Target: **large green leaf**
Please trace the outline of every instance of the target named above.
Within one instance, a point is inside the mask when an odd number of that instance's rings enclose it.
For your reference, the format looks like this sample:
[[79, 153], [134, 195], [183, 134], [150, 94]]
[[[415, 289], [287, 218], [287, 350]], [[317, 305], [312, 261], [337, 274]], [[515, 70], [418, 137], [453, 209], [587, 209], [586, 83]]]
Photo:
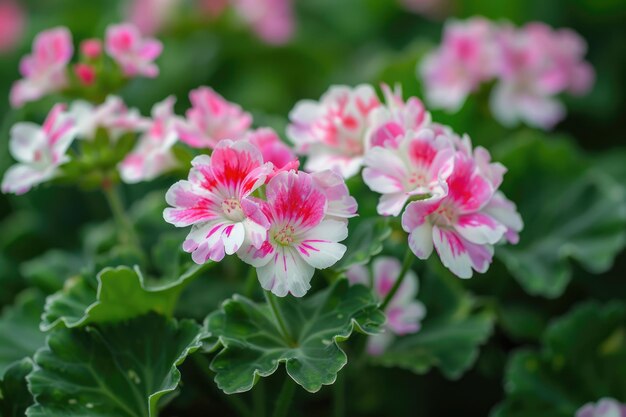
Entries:
[[37, 292], [28, 290], [19, 295], [14, 306], [6, 308], [0, 318], [0, 379], [11, 365], [33, 355], [35, 351], [44, 345], [45, 335], [39, 329], [39, 322], [43, 308], [44, 300], [43, 296]]
[[25, 358], [20, 361], [13, 364], [5, 371], [4, 376], [0, 381], [0, 417], [23, 417], [28, 406], [33, 403], [33, 399], [28, 389], [26, 381], [26, 377], [33, 369], [33, 364], [31, 358]]
[[605, 272], [612, 266], [614, 258], [626, 244], [626, 187], [602, 170], [602, 166], [595, 166], [582, 156], [569, 140], [536, 134], [523, 134], [511, 140], [499, 148], [495, 158], [509, 168], [503, 186], [509, 198], [516, 202], [526, 225], [518, 245], [507, 245], [497, 248], [496, 254], [529, 294], [556, 298], [564, 291], [572, 276], [572, 269], [568, 257], [577, 260], [584, 268], [593, 273]]
[[209, 264], [194, 266], [176, 280], [158, 285], [148, 285], [139, 270], [126, 267], [106, 268], [97, 275], [97, 290], [85, 277], [70, 281], [63, 290], [48, 298], [42, 320], [41, 329], [47, 331], [61, 324], [68, 328], [79, 327], [91, 323], [102, 323], [120, 321], [136, 317], [154, 311], [171, 317], [180, 294], [187, 284], [203, 270], [207, 268]]
[[338, 372], [347, 362], [347, 357], [337, 342], [347, 339], [355, 328], [359, 331], [367, 333], [376, 332], [385, 319], [383, 314], [377, 307], [377, 302], [369, 289], [359, 285], [350, 287], [345, 279], [340, 279], [330, 288], [304, 299], [289, 297], [282, 298], [276, 302], [291, 338], [285, 338], [276, 318], [267, 304], [258, 304], [244, 297], [237, 295], [223, 303], [222, 309], [208, 316], [204, 325], [211, 338], [207, 343], [210, 348], [220, 348], [219, 352], [211, 363], [211, 367], [216, 373], [215, 382], [227, 394], [249, 391], [259, 377], [265, 377], [274, 373], [281, 362], [285, 363], [286, 369], [291, 378], [309, 392], [317, 392], [322, 386], [334, 383]]
[[438, 367], [445, 376], [452, 379], [458, 378], [473, 365], [479, 355], [479, 348], [491, 335], [494, 320], [493, 313], [484, 309], [477, 309], [475, 299], [461, 287], [459, 280], [444, 272], [438, 274], [424, 274], [421, 282], [420, 299], [426, 305], [427, 314], [420, 329], [417, 333], [398, 338], [384, 353], [371, 359], [375, 363], [385, 366], [403, 368], [419, 374], [424, 374], [434, 367]]
[[27, 417], [48, 417], [53, 416], [76, 417], [156, 417], [165, 397], [174, 392], [180, 381], [180, 373], [177, 368], [189, 354], [200, 348], [202, 333], [200, 325], [188, 320], [178, 322], [153, 314], [149, 314], [126, 322], [75, 329], [60, 328], [51, 333], [44, 348], [35, 354], [36, 370], [27, 377], [29, 386], [35, 398], [35, 404], [28, 409]]
[[626, 398], [626, 379], [623, 374], [626, 369], [626, 304], [622, 302], [614, 302], [604, 305], [591, 302], [577, 307], [570, 313], [552, 324], [543, 336], [544, 346], [541, 351], [531, 350], [518, 351], [512, 356], [507, 367], [505, 378], [506, 399], [494, 410], [493, 417], [571, 417], [580, 406], [603, 397]]

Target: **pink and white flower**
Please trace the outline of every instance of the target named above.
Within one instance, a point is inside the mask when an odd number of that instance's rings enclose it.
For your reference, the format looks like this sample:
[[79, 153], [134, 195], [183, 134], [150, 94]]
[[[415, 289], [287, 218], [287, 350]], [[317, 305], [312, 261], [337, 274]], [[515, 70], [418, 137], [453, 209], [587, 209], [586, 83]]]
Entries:
[[448, 193], [448, 185], [446, 181], [453, 169], [454, 150], [450, 140], [447, 136], [442, 135], [435, 137], [435, 133], [429, 129], [423, 129], [417, 132], [409, 131], [398, 139], [393, 139], [398, 142], [397, 147], [387, 146], [375, 146], [366, 153], [364, 161], [363, 179], [371, 190], [382, 194], [377, 209], [378, 213], [385, 216], [398, 216], [406, 203], [411, 197], [433, 199], [440, 199]]
[[214, 148], [221, 140], [226, 139], [236, 140], [241, 139], [252, 123], [252, 116], [248, 113], [243, 111], [240, 106], [228, 101], [209, 87], [201, 87], [190, 92], [189, 96], [192, 106], [186, 113], [186, 119], [179, 129], [179, 134], [182, 141], [195, 148]]
[[368, 121], [373, 110], [380, 106], [380, 102], [373, 88], [369, 85], [360, 85], [353, 88], [346, 86], [333, 86], [322, 96], [319, 102], [311, 100], [303, 100], [298, 103], [289, 115], [291, 122], [287, 130], [288, 137], [294, 142], [297, 152], [308, 157], [304, 168], [310, 172], [332, 169], [338, 170], [344, 178], [348, 178], [358, 173], [361, 167], [366, 146], [365, 142], [368, 128]]
[[71, 104], [69, 112], [76, 123], [77, 137], [82, 139], [93, 140], [99, 127], [107, 130], [110, 139], [115, 141], [121, 136], [130, 132], [136, 132], [147, 129], [150, 123], [148, 119], [142, 117], [138, 110], [133, 108], [129, 109], [121, 98], [117, 96], [109, 96], [104, 103], [95, 106], [88, 102], [80, 100], [75, 101]]
[[160, 41], [150, 38], [144, 38], [139, 31], [134, 25], [127, 23], [116, 25], [112, 25], [108, 27], [106, 32], [105, 47], [107, 53], [117, 62], [125, 76], [131, 77], [138, 76], [143, 76], [151, 78], [158, 76], [159, 72], [158, 66], [154, 62], [160, 55], [163, 49]]
[[20, 63], [20, 73], [24, 77], [13, 84], [10, 95], [10, 99], [12, 107], [20, 107], [27, 102], [37, 100], [49, 93], [59, 91], [67, 86], [67, 66], [73, 54], [73, 47], [71, 34], [67, 28], [59, 27], [42, 32], [37, 35], [33, 44], [33, 50], [31, 54], [23, 57]]
[[245, 239], [252, 247], [261, 248], [266, 239], [269, 223], [261, 208], [261, 203], [251, 198], [251, 194], [265, 183], [266, 177], [272, 170], [272, 165], [264, 162], [260, 151], [253, 145], [245, 141], [234, 142], [229, 140], [224, 140], [216, 146], [211, 156], [201, 155], [194, 158], [188, 179], [175, 183], [166, 193], [166, 202], [173, 207], [165, 209], [164, 216], [166, 221], [178, 227], [193, 226], [183, 245], [184, 250], [192, 254], [192, 259], [200, 265], [208, 260], [219, 261], [227, 254], [232, 255], [241, 248]]
[[291, 0], [233, 0], [233, 5], [238, 13], [252, 28], [261, 39], [266, 42], [272, 44], [283, 44], [290, 40], [293, 35], [294, 29], [294, 20], [293, 9]]
[[25, 14], [23, 9], [15, 0], [4, 0], [0, 2], [0, 54], [14, 49], [18, 44], [20, 42], [24, 32], [25, 24]]
[[316, 185], [325, 195], [328, 203], [326, 213], [327, 218], [347, 221], [347, 219], [357, 216], [358, 205], [356, 199], [350, 195], [350, 192], [343, 178], [337, 172], [330, 170], [325, 170], [312, 173], [311, 175]]
[[132, 152], [128, 154], [119, 166], [121, 179], [127, 183], [134, 183], [151, 180], [173, 168], [178, 164], [171, 149], [178, 140], [176, 127], [179, 118], [174, 114], [175, 97], [171, 96], [153, 106], [152, 113], [152, 119], [146, 132], [142, 134], [137, 145]]
[[270, 180], [266, 188], [267, 202], [261, 203], [263, 212], [269, 221], [267, 239], [260, 248], [253, 245], [244, 246], [238, 254], [242, 260], [257, 268], [257, 274], [262, 287], [281, 297], [290, 293], [297, 297], [303, 297], [310, 288], [310, 281], [316, 269], [324, 269], [333, 265], [343, 257], [347, 247], [339, 243], [348, 236], [347, 222], [326, 217], [328, 201], [324, 192], [316, 186], [314, 178], [309, 174], [303, 172], [289, 171], [279, 173]]
[[[421, 302], [415, 299], [418, 292], [418, 277], [413, 271], [408, 270], [402, 283], [384, 311], [387, 317], [384, 333], [368, 337], [367, 350], [370, 355], [380, 355], [385, 351], [397, 336], [419, 332], [421, 325], [421, 320], [426, 316], [426, 308]], [[401, 263], [395, 258], [382, 256], [375, 259], [372, 264], [373, 277], [370, 277], [370, 273], [367, 268], [361, 265], [351, 267], [346, 273], [347, 277], [352, 284], [362, 284], [368, 286], [372, 285], [374, 291], [381, 303], [393, 287], [399, 276], [402, 268]]]
[[481, 18], [474, 18], [464, 21], [452, 20], [446, 23], [442, 43], [438, 49], [425, 57], [419, 69], [424, 82], [427, 99], [430, 105], [452, 111], [457, 111], [463, 104], [468, 94], [476, 90], [481, 83], [494, 77], [497, 70], [499, 55], [498, 45], [496, 41], [496, 28], [488, 20]]
[[257, 147], [261, 152], [265, 162], [271, 162], [274, 166], [277, 172], [298, 168], [299, 162], [294, 152], [287, 144], [283, 142], [275, 131], [270, 128], [259, 128], [246, 134], [244, 138]]
[[127, 6], [125, 12], [128, 21], [137, 27], [143, 34], [152, 36], [161, 30], [164, 25], [168, 22], [175, 13], [176, 9], [180, 0], [131, 0]]
[[66, 106], [58, 104], [53, 107], [42, 126], [29, 122], [17, 123], [11, 130], [11, 137], [9, 143], [10, 154], [19, 162], [7, 170], [2, 181], [2, 193], [8, 193], [23, 194], [27, 192], [33, 187], [51, 179], [56, 175], [60, 166], [69, 160], [66, 152], [75, 138], [75, 128], [73, 120], [64, 112]]
[[508, 228], [484, 210], [493, 197], [495, 190], [491, 182], [483, 176], [475, 161], [464, 152], [456, 152], [454, 159], [454, 169], [447, 179], [448, 191], [446, 195], [419, 201], [413, 201], [407, 207], [402, 217], [402, 225], [404, 230], [409, 233], [409, 245], [414, 254], [421, 259], [427, 259], [435, 248], [444, 266], [461, 278], [470, 278], [473, 274], [472, 269], [482, 273], [487, 270], [492, 260], [493, 252], [493, 245], [500, 241]]
[[596, 403], [588, 403], [581, 407], [576, 413], [575, 417], [626, 417], [626, 404], [623, 404], [612, 398], [602, 398]]

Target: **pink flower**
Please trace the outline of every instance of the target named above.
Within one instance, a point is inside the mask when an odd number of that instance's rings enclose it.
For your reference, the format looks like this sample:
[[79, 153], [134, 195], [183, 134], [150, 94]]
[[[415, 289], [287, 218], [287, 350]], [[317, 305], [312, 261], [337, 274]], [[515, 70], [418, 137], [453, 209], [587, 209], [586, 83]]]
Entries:
[[80, 45], [80, 50], [82, 55], [89, 59], [96, 59], [100, 57], [102, 53], [102, 42], [98, 39], [87, 39], [82, 41]]
[[259, 248], [266, 239], [269, 224], [260, 207], [260, 203], [251, 198], [251, 193], [263, 185], [272, 168], [271, 164], [265, 163], [259, 150], [248, 142], [224, 140], [217, 145], [212, 155], [201, 155], [194, 158], [188, 180], [178, 181], [166, 193], [166, 201], [173, 208], [167, 208], [164, 213], [165, 220], [178, 227], [193, 226], [183, 245], [184, 250], [192, 254], [192, 259], [199, 264], [205, 263], [208, 259], [219, 262], [227, 254], [232, 255], [241, 248], [245, 239], [251, 246]]
[[128, 154], [119, 167], [121, 179], [127, 183], [134, 183], [151, 180], [173, 168], [177, 165], [176, 159], [171, 150], [172, 146], [177, 142], [178, 136], [175, 128], [179, 118], [174, 113], [173, 109], [176, 99], [171, 96], [153, 106], [152, 113], [152, 119], [146, 132], [139, 138], [139, 142], [132, 152]]
[[241, 138], [252, 123], [252, 118], [250, 114], [243, 111], [240, 106], [229, 102], [209, 87], [201, 87], [191, 91], [189, 95], [192, 106], [186, 113], [186, 121], [179, 127], [179, 134], [182, 141], [195, 148], [214, 148], [222, 139], [231, 139], [236, 140]]
[[430, 105], [452, 111], [458, 110], [464, 102], [468, 94], [476, 90], [481, 83], [495, 77], [499, 58], [495, 27], [488, 20], [481, 18], [473, 18], [465, 21], [452, 20], [446, 23], [442, 43], [438, 50], [431, 53], [425, 57], [419, 69], [424, 83], [427, 99]]
[[294, 31], [294, 19], [291, 0], [233, 0], [233, 5], [238, 13], [253, 29], [261, 39], [270, 44], [283, 44], [290, 40]]
[[20, 65], [20, 72], [24, 78], [15, 82], [11, 88], [10, 99], [12, 107], [21, 107], [24, 103], [37, 100], [49, 93], [61, 90], [67, 85], [67, 65], [73, 54], [73, 46], [70, 32], [66, 28], [60, 27], [42, 32], [37, 35], [33, 44], [33, 53], [22, 58]]
[[132, 0], [126, 10], [127, 20], [134, 25], [145, 35], [153, 35], [160, 31], [175, 12], [176, 7], [180, 0]]
[[378, 108], [373, 111], [367, 141], [368, 146], [384, 146], [388, 144], [393, 147], [397, 147], [397, 139], [401, 137], [409, 130], [416, 131], [431, 124], [431, 117], [429, 112], [427, 112], [422, 102], [418, 98], [414, 97], [409, 98], [406, 102], [403, 99], [401, 86], [398, 84], [393, 92], [388, 85], [382, 83], [382, 88], [385, 98], [385, 105]]
[[91, 86], [95, 81], [96, 77], [96, 73], [95, 69], [90, 64], [79, 63], [74, 66], [74, 72], [77, 77], [82, 85], [87, 86]]
[[[418, 332], [421, 326], [421, 320], [426, 316], [426, 310], [423, 304], [415, 299], [418, 292], [418, 279], [415, 273], [409, 270], [398, 290], [386, 308], [385, 313], [387, 317], [387, 322], [385, 326], [385, 332], [368, 338], [367, 350], [370, 355], [381, 355], [393, 341], [396, 335], [400, 336]], [[396, 259], [391, 257], [382, 256], [375, 259], [372, 264], [373, 276], [371, 278], [368, 269], [361, 265], [351, 267], [346, 274], [351, 284], [362, 284], [368, 286], [372, 283], [374, 292], [378, 298], [382, 302], [392, 288], [399, 277], [402, 267], [400, 262]]]
[[311, 175], [303, 172], [290, 171], [280, 173], [270, 180], [266, 188], [267, 202], [262, 204], [262, 209], [269, 221], [267, 238], [261, 247], [245, 246], [239, 253], [241, 259], [257, 268], [257, 274], [262, 287], [281, 297], [285, 296], [289, 293], [297, 297], [303, 297], [310, 288], [310, 281], [316, 269], [324, 269], [333, 265], [343, 257], [347, 247], [339, 243], [348, 236], [347, 222], [326, 218], [328, 201], [324, 192], [316, 186], [314, 179]]
[[454, 159], [454, 169], [447, 179], [448, 191], [447, 195], [410, 202], [402, 217], [402, 225], [404, 230], [409, 233], [409, 247], [419, 259], [427, 259], [435, 247], [444, 266], [461, 278], [471, 278], [473, 269], [479, 272], [486, 272], [493, 257], [493, 245], [501, 240], [508, 228], [486, 212], [485, 208], [492, 199], [495, 191], [490, 181], [483, 176], [475, 161], [464, 152], [456, 152]]
[[9, 51], [15, 48], [20, 41], [24, 32], [25, 20], [24, 10], [14, 0], [5, 0], [0, 2], [0, 53]]
[[286, 133], [295, 144], [297, 153], [307, 155], [306, 170], [312, 172], [328, 169], [337, 169], [345, 179], [353, 176], [360, 170], [366, 146], [365, 143], [368, 126], [368, 120], [373, 110], [379, 107], [380, 103], [373, 88], [368, 85], [360, 85], [354, 88], [343, 86], [333, 86], [322, 96], [319, 102], [308, 100], [303, 100], [298, 103], [289, 115], [291, 122]]
[[124, 75], [129, 77], [138, 76], [143, 76], [151, 78], [158, 76], [159, 70], [157, 66], [153, 61], [160, 56], [162, 49], [162, 44], [158, 40], [150, 38], [143, 38], [137, 28], [131, 24], [126, 23], [122, 24], [108, 26], [106, 33], [105, 48], [107, 52], [120, 66]]
[[357, 211], [358, 205], [356, 199], [351, 196], [348, 188], [343, 178], [337, 172], [330, 170], [326, 170], [316, 172], [311, 174], [315, 184], [325, 195], [328, 203], [326, 213], [327, 218], [346, 221], [349, 218], [357, 216]]
[[382, 194], [377, 209], [378, 213], [385, 216], [398, 216], [409, 199], [414, 197], [439, 199], [448, 193], [448, 185], [446, 181], [452, 172], [454, 152], [450, 139], [446, 136], [441, 135], [437, 137], [431, 129], [423, 129], [417, 132], [409, 131], [399, 139], [397, 147], [388, 146], [384, 147], [377, 146], [372, 148], [366, 153], [364, 162], [363, 179], [371, 190]]
[[282, 170], [297, 169], [299, 164], [296, 156], [290, 147], [280, 139], [276, 132], [270, 128], [259, 128], [246, 134], [245, 139], [257, 147], [261, 152], [265, 162], [271, 162], [278, 171]]
[[74, 139], [75, 129], [73, 121], [64, 111], [65, 107], [61, 104], [57, 104], [52, 108], [42, 127], [29, 122], [19, 123], [12, 127], [9, 145], [10, 153], [19, 162], [7, 170], [2, 181], [2, 193], [8, 193], [23, 194], [27, 192], [33, 187], [53, 178], [57, 173], [58, 167], [70, 159], [65, 153]]
[[601, 398], [596, 404], [592, 403], [587, 403], [577, 411], [575, 417], [626, 417], [626, 404], [623, 404], [611, 398]]
[[218, 18], [224, 11], [228, 5], [229, 0], [198, 0], [200, 11], [206, 13], [209, 17], [214, 18]]
[[69, 112], [76, 123], [77, 135], [81, 139], [94, 140], [98, 128], [102, 128], [108, 131], [110, 139], [115, 141], [124, 134], [131, 132], [135, 132], [147, 129], [149, 124], [148, 120], [142, 117], [137, 109], [128, 109], [122, 99], [116, 96], [109, 96], [103, 104], [95, 106], [85, 101], [75, 101], [71, 104]]

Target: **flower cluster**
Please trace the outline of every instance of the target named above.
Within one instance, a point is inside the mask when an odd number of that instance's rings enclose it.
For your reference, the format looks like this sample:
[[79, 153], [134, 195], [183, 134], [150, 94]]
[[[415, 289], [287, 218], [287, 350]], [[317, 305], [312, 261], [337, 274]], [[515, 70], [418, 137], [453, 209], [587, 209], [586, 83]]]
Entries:
[[452, 20], [446, 24], [441, 46], [424, 59], [419, 69], [425, 85], [426, 97], [432, 106], [453, 111], [460, 109], [469, 93], [477, 91], [483, 83], [496, 79], [496, 84], [491, 94], [491, 108], [494, 115], [501, 123], [511, 127], [521, 121], [533, 126], [549, 130], [565, 116], [565, 109], [555, 96], [562, 93], [584, 94], [593, 86], [594, 70], [584, 59], [587, 47], [585, 41], [574, 32], [568, 29], [554, 30], [543, 23], [530, 23], [518, 29], [508, 24], [497, 24], [481, 18], [473, 18], [465, 21]]
[[[397, 291], [393, 296], [385, 309], [387, 320], [385, 332], [368, 338], [367, 351], [370, 355], [381, 355], [393, 341], [395, 337], [418, 332], [421, 326], [421, 322], [426, 314], [425, 306], [415, 299], [417, 295], [419, 286], [417, 275], [409, 270], [404, 278]], [[371, 286], [381, 303], [389, 293], [400, 276], [402, 265], [396, 258], [382, 256], [375, 259], [372, 263], [371, 272], [364, 265], [355, 265], [346, 272], [347, 277], [352, 284], [361, 284]]]
[[[70, 73], [69, 64], [74, 53], [74, 48], [71, 33], [63, 26], [39, 33], [34, 41], [32, 53], [24, 57], [20, 64], [20, 72], [23, 78], [15, 82], [11, 90], [10, 99], [12, 107], [20, 107], [28, 102], [37, 100], [50, 93], [63, 91], [72, 87], [73, 82], [82, 87], [88, 87], [93, 85], [98, 76], [108, 76], [110, 71], [105, 73], [102, 70], [102, 43], [96, 39], [85, 40], [80, 48], [81, 53], [80, 61], [72, 67], [72, 74]], [[161, 53], [162, 47], [160, 41], [143, 38], [135, 27], [129, 24], [111, 25], [107, 30], [104, 49], [119, 67], [123, 78], [127, 78], [139, 76], [154, 77], [158, 75], [158, 68], [153, 62]]]
[[626, 404], [623, 404], [611, 398], [601, 398], [596, 404], [592, 403], [586, 404], [577, 411], [575, 417], [626, 417]]
[[262, 152], [248, 140], [221, 140], [210, 155], [200, 155], [193, 160], [188, 179], [174, 184], [167, 193], [166, 200], [171, 207], [165, 210], [164, 219], [178, 227], [193, 226], [183, 246], [198, 264], [209, 260], [220, 261], [226, 255], [236, 254], [244, 261], [256, 267], [261, 286], [279, 296], [292, 295], [300, 297], [307, 293], [315, 269], [323, 269], [334, 265], [345, 253], [346, 247], [339, 242], [347, 237], [347, 218], [356, 215], [356, 204], [342, 179], [331, 171], [310, 174], [293, 169], [277, 171], [274, 164], [265, 160]]

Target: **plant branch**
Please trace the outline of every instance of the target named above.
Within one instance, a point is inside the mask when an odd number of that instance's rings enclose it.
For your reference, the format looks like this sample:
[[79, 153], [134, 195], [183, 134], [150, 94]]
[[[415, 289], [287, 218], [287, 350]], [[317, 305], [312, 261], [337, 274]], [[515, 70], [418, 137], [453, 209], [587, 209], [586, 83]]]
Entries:
[[393, 286], [389, 292], [386, 296], [380, 307], [380, 309], [384, 311], [391, 301], [397, 292], [401, 285], [407, 273], [411, 267], [413, 263], [415, 257], [410, 248], [408, 246], [407, 248], [400, 273], [396, 281]]
[[278, 398], [276, 402], [276, 406], [272, 417], [286, 417], [292, 402], [295, 391], [296, 385], [294, 381], [286, 374], [285, 379]]
[[269, 291], [264, 291], [264, 295], [266, 300], [269, 305], [278, 324], [281, 331], [282, 335], [287, 343], [291, 346], [296, 346], [297, 344], [295, 340], [291, 335], [286, 325], [285, 321], [278, 305], [277, 300], [275, 295]]

